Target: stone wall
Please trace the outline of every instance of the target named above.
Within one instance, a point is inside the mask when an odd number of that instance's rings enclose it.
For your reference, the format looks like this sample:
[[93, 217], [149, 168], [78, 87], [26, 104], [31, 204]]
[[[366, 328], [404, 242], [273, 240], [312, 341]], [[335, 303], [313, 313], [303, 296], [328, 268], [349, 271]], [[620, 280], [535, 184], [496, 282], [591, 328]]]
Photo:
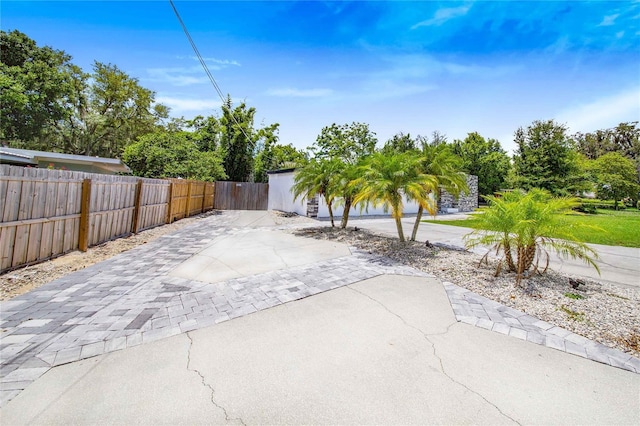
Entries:
[[457, 199], [454, 196], [443, 189], [440, 190], [440, 195], [438, 199], [438, 211], [444, 213], [456, 211], [463, 212], [467, 212], [472, 211], [478, 207], [478, 177], [474, 175], [467, 175], [467, 184], [470, 192], [461, 194]]
[[317, 218], [318, 216], [318, 211], [319, 207], [318, 202], [318, 197], [317, 195], [307, 200], [307, 217], [313, 218]]

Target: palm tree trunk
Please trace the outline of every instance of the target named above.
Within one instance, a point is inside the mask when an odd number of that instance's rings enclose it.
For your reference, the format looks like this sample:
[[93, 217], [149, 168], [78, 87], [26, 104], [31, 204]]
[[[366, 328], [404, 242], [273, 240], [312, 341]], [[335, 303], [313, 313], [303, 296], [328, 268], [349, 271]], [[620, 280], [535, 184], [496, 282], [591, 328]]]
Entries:
[[514, 263], [509, 242], [505, 240], [504, 244], [504, 248], [505, 258], [509, 272], [514, 272], [516, 271], [516, 267]]
[[328, 197], [325, 197], [325, 201], [327, 205], [330, 218], [330, 220], [332, 228], [335, 227], [333, 212], [332, 207], [332, 200], [329, 200]]
[[399, 237], [400, 242], [405, 242], [405, 237], [404, 237], [402, 225], [401, 220], [401, 216], [396, 216], [395, 219], [397, 229]]
[[341, 228], [344, 229], [346, 228], [348, 222], [349, 214], [351, 206], [351, 201], [352, 203], [351, 197], [345, 197], [344, 209], [341, 222]]
[[424, 210], [422, 206], [420, 204], [417, 214], [412, 233], [410, 240], [411, 241], [415, 241], [417, 233], [421, 219]]

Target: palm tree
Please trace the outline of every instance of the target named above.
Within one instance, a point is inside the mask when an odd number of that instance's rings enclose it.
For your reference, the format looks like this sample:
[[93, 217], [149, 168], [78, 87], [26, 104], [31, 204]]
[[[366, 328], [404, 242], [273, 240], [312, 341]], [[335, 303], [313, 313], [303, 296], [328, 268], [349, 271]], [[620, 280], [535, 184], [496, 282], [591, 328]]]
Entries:
[[371, 203], [374, 207], [382, 203], [385, 212], [391, 210], [391, 215], [395, 220], [399, 238], [401, 242], [405, 242], [401, 220], [403, 213], [403, 196], [405, 195], [418, 202], [421, 207], [431, 209], [432, 200], [429, 196], [429, 192], [437, 190], [438, 181], [435, 177], [421, 172], [420, 168], [421, 158], [411, 153], [392, 153], [388, 155], [378, 152], [369, 157], [359, 169], [360, 177], [353, 181], [352, 186], [359, 188], [353, 200], [354, 205], [361, 202]]
[[343, 205], [343, 212], [341, 220], [341, 228], [345, 229], [347, 225], [351, 208], [356, 203], [354, 199], [359, 191], [360, 186], [358, 178], [360, 177], [360, 168], [365, 160], [362, 160], [356, 164], [344, 163], [340, 162], [339, 172], [335, 177], [334, 185], [331, 188], [338, 202]]
[[328, 208], [332, 228], [335, 227], [332, 207], [335, 197], [335, 192], [334, 187], [342, 164], [336, 160], [321, 160], [313, 159], [296, 172], [292, 189], [294, 196], [294, 201], [301, 196], [308, 199], [318, 195], [323, 197]]
[[[461, 192], [468, 191], [466, 180], [466, 174], [460, 171], [461, 165], [461, 159], [452, 152], [448, 145], [441, 143], [428, 144], [424, 139], [422, 145], [420, 167], [422, 173], [432, 176], [437, 182], [434, 193], [441, 187], [445, 189], [454, 196], [458, 196]], [[420, 203], [411, 237], [411, 241], [415, 241], [420, 222], [425, 208], [432, 216], [437, 213], [435, 205], [423, 205]]]
[[[521, 279], [526, 275], [546, 272], [549, 261], [549, 254], [547, 250], [551, 249], [566, 258], [579, 258], [600, 272], [595, 260], [599, 257], [594, 250], [576, 238], [571, 228], [559, 220], [562, 215], [572, 213], [572, 208], [580, 204], [578, 199], [563, 197], [552, 197], [548, 191], [534, 188], [527, 193], [521, 190], [503, 193], [498, 196], [484, 196], [491, 204], [479, 214], [474, 225], [475, 230], [464, 237], [466, 247], [489, 246], [498, 253], [502, 253], [508, 270], [516, 273], [516, 283], [520, 283]], [[496, 272], [498, 276], [502, 267], [502, 262], [499, 262]], [[543, 259], [547, 264], [540, 270], [540, 263]], [[487, 261], [488, 253], [481, 260]]]

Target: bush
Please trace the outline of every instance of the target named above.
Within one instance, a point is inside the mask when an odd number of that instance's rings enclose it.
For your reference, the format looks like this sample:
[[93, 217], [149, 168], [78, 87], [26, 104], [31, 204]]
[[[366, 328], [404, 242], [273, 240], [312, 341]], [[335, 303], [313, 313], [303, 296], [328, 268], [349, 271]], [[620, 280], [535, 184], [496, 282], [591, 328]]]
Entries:
[[596, 206], [592, 204], [588, 203], [581, 203], [572, 209], [579, 212], [589, 214], [597, 214]]
[[[516, 283], [520, 284], [521, 279], [537, 273], [545, 273], [549, 263], [549, 250], [555, 251], [559, 255], [565, 258], [577, 258], [592, 266], [599, 272], [598, 266], [594, 261], [599, 257], [594, 250], [582, 242], [578, 241], [573, 232], [576, 228], [566, 226], [559, 218], [573, 209], [580, 203], [574, 198], [553, 197], [546, 190], [532, 189], [528, 193], [520, 190], [501, 194], [499, 197], [486, 196], [490, 206], [475, 216], [474, 231], [464, 236], [466, 248], [489, 246], [493, 251], [502, 255], [508, 271], [516, 273]], [[500, 273], [503, 263], [499, 262], [495, 275]], [[487, 261], [488, 251], [480, 262]]]
[[604, 200], [583, 198], [579, 199], [579, 203], [573, 210], [591, 214], [595, 214], [597, 209], [611, 210], [615, 210], [615, 205], [614, 201], [610, 200]]

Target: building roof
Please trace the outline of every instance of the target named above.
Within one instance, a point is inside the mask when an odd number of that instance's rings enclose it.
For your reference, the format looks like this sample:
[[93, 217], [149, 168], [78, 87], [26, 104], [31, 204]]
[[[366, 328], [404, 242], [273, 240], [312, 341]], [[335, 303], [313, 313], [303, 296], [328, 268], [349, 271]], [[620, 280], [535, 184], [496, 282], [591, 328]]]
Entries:
[[119, 159], [59, 153], [12, 148], [0, 147], [0, 163], [4, 163], [27, 166], [37, 166], [43, 163], [62, 163], [71, 165], [75, 164], [85, 166], [91, 166], [105, 173], [131, 173], [131, 170]]

